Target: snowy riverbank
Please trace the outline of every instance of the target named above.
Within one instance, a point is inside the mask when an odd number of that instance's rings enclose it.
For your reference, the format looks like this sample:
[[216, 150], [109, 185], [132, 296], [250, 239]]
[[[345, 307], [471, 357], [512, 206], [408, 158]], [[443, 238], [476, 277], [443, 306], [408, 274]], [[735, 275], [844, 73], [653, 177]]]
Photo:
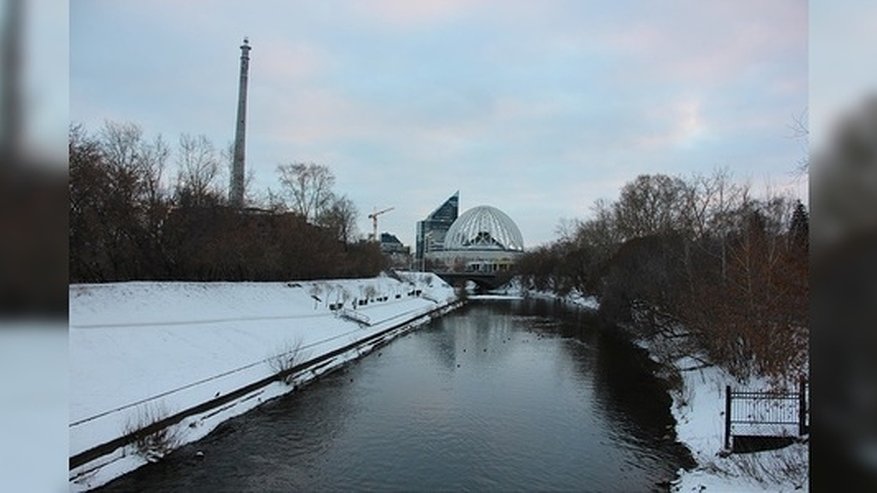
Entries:
[[[289, 283], [164, 283], [142, 282], [70, 286], [70, 458], [85, 456], [88, 452], [158, 418], [179, 414], [277, 374], [277, 354], [292, 351], [298, 365], [369, 339], [369, 347], [348, 350], [298, 375], [288, 384], [276, 381], [209, 410], [190, 415], [173, 426], [170, 435], [175, 446], [201, 439], [220, 423], [265, 401], [292, 391], [299, 384], [340, 365], [386, 339], [373, 337], [386, 332], [390, 338], [407, 329], [411, 322], [422, 323], [438, 309], [451, 307], [456, 300], [453, 289], [433, 274], [403, 273], [400, 280], [388, 277]], [[73, 466], [70, 472], [71, 489], [79, 491], [93, 488], [145, 464], [149, 458], [129, 444]]]
[[[672, 492], [781, 492], [809, 489], [809, 443], [796, 443], [782, 449], [753, 453], [728, 455], [723, 453], [725, 385], [756, 390], [768, 389], [768, 383], [755, 380], [741, 384], [719, 367], [705, 365], [689, 356], [670, 362], [681, 377], [681, 390], [670, 392], [673, 402], [671, 411], [676, 421], [676, 438], [690, 450], [698, 466], [691, 470], [679, 469], [678, 478], [670, 484]], [[515, 280], [497, 293], [526, 297], [559, 300], [564, 303], [590, 310], [599, 310], [599, 302], [595, 297], [574, 291], [562, 297], [551, 292], [523, 289]], [[657, 362], [667, 362], [666, 354], [674, 354], [676, 342], [659, 336], [651, 339], [641, 339], [634, 342], [649, 353], [650, 357]]]
[[[697, 358], [686, 356], [677, 359], [672, 356], [685, 353], [677, 347], [680, 339], [657, 334], [650, 338], [640, 338], [634, 342], [647, 351], [653, 361], [673, 367], [661, 376], [665, 378], [675, 372], [680, 378], [678, 389], [670, 392], [673, 401], [671, 411], [675, 419], [677, 440], [689, 449], [698, 466], [690, 470], [679, 469], [678, 478], [670, 483], [671, 492], [786, 492], [809, 489], [809, 444], [796, 443], [782, 449], [752, 453], [727, 454], [724, 448], [725, 420], [725, 386], [729, 385], [736, 389], [763, 391], [769, 389], [769, 382], [756, 379], [741, 383], [720, 367], [704, 363], [708, 358], [703, 355]], [[795, 430], [784, 430], [793, 435]]]
[[516, 277], [500, 289], [491, 291], [492, 294], [517, 297], [522, 298], [528, 297], [532, 298], [561, 301], [566, 304], [589, 310], [595, 311], [600, 308], [599, 302], [595, 296], [586, 294], [574, 289], [565, 295], [559, 295], [551, 291], [547, 291], [524, 288]]
[[809, 443], [795, 443], [779, 450], [727, 455], [723, 453], [725, 385], [760, 390], [768, 389], [767, 382], [750, 381], [745, 384], [736, 383], [733, 378], [720, 368], [714, 366], [702, 367], [701, 363], [690, 358], [681, 358], [675, 365], [682, 377], [682, 391], [672, 392], [673, 402], [672, 412], [677, 422], [676, 430], [679, 441], [689, 448], [698, 466], [690, 471], [680, 470], [678, 479], [673, 482], [671, 491], [680, 492], [720, 491], [725, 492], [788, 492], [809, 489]]

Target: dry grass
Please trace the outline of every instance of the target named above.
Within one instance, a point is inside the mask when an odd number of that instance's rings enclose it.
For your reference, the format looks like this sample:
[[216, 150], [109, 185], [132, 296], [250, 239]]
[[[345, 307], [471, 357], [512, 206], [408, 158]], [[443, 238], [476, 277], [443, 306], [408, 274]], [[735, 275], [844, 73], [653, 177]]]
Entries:
[[293, 376], [290, 370], [305, 359], [302, 349], [303, 341], [300, 336], [293, 341], [285, 341], [267, 360], [268, 364], [276, 374], [284, 373], [283, 380], [287, 385], [292, 385], [293, 381]]
[[145, 429], [167, 418], [169, 414], [162, 403], [147, 403], [137, 408], [136, 416], [129, 417], [124, 429], [125, 435], [134, 435], [133, 445], [137, 453], [150, 462], [155, 462], [163, 458], [180, 444], [181, 438], [179, 431], [175, 425], [168, 426], [152, 432], [146, 432]]
[[807, 452], [808, 448], [799, 446], [791, 446], [782, 449], [748, 454], [732, 454], [729, 458], [740, 472], [762, 483], [773, 484], [786, 484], [791, 485], [797, 489], [802, 488], [807, 479], [809, 468]]

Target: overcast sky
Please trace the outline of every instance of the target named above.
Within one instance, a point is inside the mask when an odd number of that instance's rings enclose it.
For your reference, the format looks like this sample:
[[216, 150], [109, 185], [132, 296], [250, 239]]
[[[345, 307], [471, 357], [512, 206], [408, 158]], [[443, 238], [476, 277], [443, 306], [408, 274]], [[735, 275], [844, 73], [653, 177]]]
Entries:
[[553, 239], [559, 218], [586, 218], [596, 198], [616, 199], [621, 185], [644, 173], [689, 174], [726, 166], [741, 180], [806, 196], [806, 179], [793, 173], [807, 149], [790, 128], [794, 118], [808, 111], [808, 14], [806, 1], [557, 1], [397, 0], [297, 2], [289, 1], [148, 1], [78, 0], [70, 4], [70, 118], [96, 132], [105, 120], [138, 122], [150, 138], [160, 133], [173, 144], [181, 133], [205, 134], [220, 148], [233, 141], [241, 40], [247, 35], [252, 45], [247, 126], [247, 168], [254, 171], [256, 190], [278, 189], [275, 167], [283, 162], [312, 161], [329, 166], [337, 177], [336, 191], [348, 195], [360, 209], [359, 231], [371, 231], [366, 214], [374, 208], [396, 207], [380, 218], [380, 230], [395, 233], [405, 244], [413, 243], [415, 223], [459, 189], [461, 211], [483, 203], [502, 209], [518, 224], [528, 247]]

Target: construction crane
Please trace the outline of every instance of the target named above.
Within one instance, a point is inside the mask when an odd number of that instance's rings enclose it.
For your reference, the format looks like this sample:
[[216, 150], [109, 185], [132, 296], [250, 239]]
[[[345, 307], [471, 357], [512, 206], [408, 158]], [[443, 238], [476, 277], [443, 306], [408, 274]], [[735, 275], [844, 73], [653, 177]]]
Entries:
[[378, 216], [387, 212], [394, 210], [395, 207], [390, 207], [377, 212], [375, 207], [372, 213], [368, 215], [368, 218], [372, 219], [373, 225], [373, 230], [372, 239], [377, 242], [381, 242], [380, 241], [377, 235], [378, 227]]

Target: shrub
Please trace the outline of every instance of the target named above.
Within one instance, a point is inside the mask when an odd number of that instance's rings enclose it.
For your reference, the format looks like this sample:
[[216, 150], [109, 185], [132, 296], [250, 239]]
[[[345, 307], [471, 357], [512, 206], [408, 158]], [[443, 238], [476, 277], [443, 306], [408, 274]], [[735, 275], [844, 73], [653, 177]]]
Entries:
[[162, 403], [147, 403], [138, 407], [136, 416], [129, 417], [124, 429], [125, 435], [133, 435], [134, 439], [133, 444], [137, 454], [143, 457], [150, 462], [158, 462], [174, 449], [180, 445], [181, 437], [178, 428], [174, 425], [167, 426], [151, 432], [146, 430], [154, 425], [167, 418], [169, 414]]
[[294, 367], [305, 359], [302, 350], [303, 342], [301, 336], [293, 341], [285, 341], [267, 360], [270, 367], [276, 374], [280, 375], [284, 383], [291, 385], [293, 381], [293, 376], [291, 371]]

